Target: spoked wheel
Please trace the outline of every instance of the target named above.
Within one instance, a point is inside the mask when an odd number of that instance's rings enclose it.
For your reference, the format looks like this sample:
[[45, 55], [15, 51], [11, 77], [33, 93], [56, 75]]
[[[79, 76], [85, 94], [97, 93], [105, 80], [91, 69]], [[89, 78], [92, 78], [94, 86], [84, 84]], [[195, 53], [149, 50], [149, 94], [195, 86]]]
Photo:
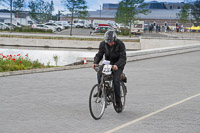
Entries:
[[120, 93], [121, 97], [122, 109], [119, 111], [116, 105], [116, 102], [114, 97], [113, 105], [116, 112], [119, 113], [123, 111], [125, 107], [126, 99], [126, 94], [127, 92], [126, 87], [123, 82], [120, 82]]
[[103, 92], [103, 89], [98, 85], [100, 84], [95, 84], [90, 93], [89, 100], [89, 107], [91, 116], [96, 120], [100, 119], [102, 117], [105, 110], [106, 105], [105, 92]]

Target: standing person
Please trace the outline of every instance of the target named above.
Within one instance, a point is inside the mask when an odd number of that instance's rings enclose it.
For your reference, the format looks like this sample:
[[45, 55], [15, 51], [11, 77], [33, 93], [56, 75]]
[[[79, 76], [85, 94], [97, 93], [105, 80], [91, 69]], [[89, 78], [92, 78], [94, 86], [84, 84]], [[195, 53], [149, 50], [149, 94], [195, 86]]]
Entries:
[[179, 26], [176, 26], [176, 29], [178, 33], [179, 31]]
[[180, 29], [182, 33], [183, 31], [184, 33], [184, 26], [182, 24]]
[[167, 26], [167, 30], [169, 33], [170, 29], [169, 26]]
[[158, 32], [161, 32], [161, 28], [159, 24], [158, 28]]
[[[120, 76], [122, 73], [126, 63], [126, 49], [124, 44], [121, 40], [117, 39], [117, 35], [116, 35], [115, 31], [111, 30], [109, 31], [107, 31], [104, 36], [105, 40], [101, 42], [99, 46], [99, 50], [95, 57], [94, 56], [94, 61], [92, 67], [94, 70], [97, 65], [102, 60], [103, 56], [105, 56], [105, 60], [109, 60], [111, 65], [113, 65], [112, 69], [114, 70], [113, 73], [113, 80], [115, 95], [116, 98], [117, 112], [121, 112], [122, 110], [122, 106], [120, 94]], [[100, 79], [98, 75], [98, 81], [100, 84]]]
[[159, 25], [157, 23], [156, 28], [156, 34], [158, 31]]
[[149, 28], [149, 33], [153, 32], [152, 31], [152, 25], [150, 25]]

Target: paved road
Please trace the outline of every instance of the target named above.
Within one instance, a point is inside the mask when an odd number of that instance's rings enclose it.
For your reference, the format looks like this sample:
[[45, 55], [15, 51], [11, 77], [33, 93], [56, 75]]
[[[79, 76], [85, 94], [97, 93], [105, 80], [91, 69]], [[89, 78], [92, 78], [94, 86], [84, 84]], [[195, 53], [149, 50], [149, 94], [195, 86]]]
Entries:
[[[150, 38], [148, 37], [155, 38], [171, 38], [188, 39], [192, 39], [199, 40], [200, 38], [199, 33], [189, 32], [190, 33], [186, 32], [163, 32], [155, 33], [157, 32], [148, 33], [150, 32], [146, 32], [141, 35], [142, 38]], [[90, 33], [93, 30], [91, 29], [77, 28], [73, 28], [72, 33], [75, 37], [76, 35], [81, 36], [91, 36]], [[67, 29], [60, 32], [55, 33], [58, 35], [70, 35], [70, 29]], [[134, 38], [134, 37], [136, 38], [141, 36], [139, 35], [135, 35], [131, 37]], [[94, 35], [98, 37], [99, 36], [103, 36], [96, 34], [98, 35]], [[124, 36], [120, 36], [121, 39], [121, 37], [123, 38]], [[129, 38], [128, 35], [127, 37]]]
[[[109, 106], [106, 110], [104, 115], [101, 120], [96, 121], [90, 116], [88, 106], [88, 98], [90, 89], [96, 81], [96, 73], [90, 68], [42, 73], [16, 76], [2, 77], [0, 79], [0, 133], [96, 133], [100, 133], [112, 130], [114, 128], [118, 127], [117, 133], [189, 133], [196, 133], [200, 132], [200, 107], [200, 81], [199, 83], [200, 75], [200, 51], [190, 53], [138, 61], [127, 63], [125, 72], [128, 77], [128, 84], [127, 82], [128, 91], [127, 102], [125, 111], [119, 114], [115, 113], [112, 106]], [[191, 99], [185, 99], [189, 97]]]
[[[172, 38], [177, 37], [176, 33], [163, 33], [165, 34], [159, 33], [154, 33], [156, 32], [150, 33], [147, 32], [143, 34], [142, 33], [141, 37], [154, 37], [152, 38], [156, 37], [165, 38], [170, 38], [170, 37]], [[94, 30], [91, 29], [77, 28], [73, 28], [72, 33], [73, 36], [91, 36], [90, 33], [90, 32]], [[57, 32], [56, 35], [70, 35], [70, 29], [67, 29], [60, 32]], [[92, 36], [93, 37], [99, 37], [101, 36], [102, 38], [102, 35], [97, 34]], [[132, 38], [137, 38], [141, 36], [139, 35], [136, 35], [132, 36]], [[127, 36], [120, 36], [120, 38], [125, 38], [123, 37], [128, 38], [130, 37]], [[175, 35], [173, 36], [168, 36], [172, 34], [173, 34]]]
[[[177, 39], [183, 39], [196, 40], [200, 40], [200, 38], [199, 33], [189, 33], [183, 32], [185, 33], [179, 32], [180, 33], [172, 32], [166, 32], [168, 33], [163, 32], [157, 33], [154, 32], [152, 33], [147, 32], [141, 35], [135, 35], [130, 38], [129, 36], [120, 36], [119, 34], [118, 38], [123, 39], [138, 39], [139, 37], [144, 38], [160, 38]], [[45, 33], [47, 34], [41, 33], [42, 34], [34, 33], [27, 33], [11, 32], [13, 33], [7, 32], [0, 32], [0, 35], [14, 35], [37, 36], [42, 36], [65, 37], [71, 37], [70, 34], [70, 29], [66, 29], [60, 32], [52, 33]], [[79, 37], [83, 38], [87, 37], [92, 38], [101, 38], [104, 36], [99, 34], [94, 35], [90, 35], [90, 31], [91, 33], [92, 29], [77, 28], [73, 28], [72, 37]]]

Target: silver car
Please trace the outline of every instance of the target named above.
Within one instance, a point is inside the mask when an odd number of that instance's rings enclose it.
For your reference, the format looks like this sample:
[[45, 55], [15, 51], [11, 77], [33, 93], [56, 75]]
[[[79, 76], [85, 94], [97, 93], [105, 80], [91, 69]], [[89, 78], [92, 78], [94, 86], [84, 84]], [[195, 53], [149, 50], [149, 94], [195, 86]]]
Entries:
[[22, 27], [18, 22], [17, 24], [5, 23], [6, 25], [11, 26], [14, 28], [16, 27], [21, 28]]
[[69, 28], [70, 26], [68, 22], [66, 21], [55, 21], [54, 23], [58, 24], [59, 25], [64, 26], [65, 29]]
[[56, 28], [57, 31], [59, 32], [63, 30], [65, 28], [62, 26], [58, 25], [54, 23], [46, 23], [44, 24], [48, 26], [51, 27], [49, 26]]
[[33, 23], [32, 28], [46, 30], [47, 31], [48, 30], [52, 30], [52, 32], [56, 32], [56, 28], [52, 27], [42, 24], [34, 24]]
[[7, 29], [8, 30], [12, 28], [8, 25], [4, 23], [0, 22], [0, 29], [2, 30], [6, 30]]

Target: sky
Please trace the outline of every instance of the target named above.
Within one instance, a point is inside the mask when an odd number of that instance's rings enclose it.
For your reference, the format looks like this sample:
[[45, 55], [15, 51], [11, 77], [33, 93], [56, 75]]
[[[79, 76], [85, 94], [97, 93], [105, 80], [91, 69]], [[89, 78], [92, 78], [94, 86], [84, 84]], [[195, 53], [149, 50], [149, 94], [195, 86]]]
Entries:
[[[115, 4], [120, 2], [122, 0], [86, 0], [88, 8], [89, 11], [93, 11], [100, 10], [100, 5], [101, 7], [102, 8], [103, 3], [113, 3]], [[57, 14], [59, 10], [61, 11], [65, 11], [63, 13], [64, 15], [67, 11], [64, 7], [61, 2], [61, 0], [53, 0], [54, 5], [55, 9], [53, 13], [53, 14]], [[162, 2], [184, 2], [184, 0], [157, 0], [155, 1]], [[9, 7], [5, 8], [5, 7], [0, 6], [0, 9], [9, 9]], [[51, 0], [43, 0], [46, 2], [51, 2]], [[145, 2], [154, 1], [152, 0], [145, 0]], [[29, 0], [25, 0], [25, 1], [27, 4]], [[193, 0], [188, 0], [191, 1], [195, 1]]]
[[[103, 3], [112, 3], [116, 4], [120, 2], [122, 0], [86, 0], [88, 8], [89, 11], [93, 11], [100, 10], [100, 5], [101, 7], [102, 8]], [[62, 0], [53, 0], [55, 6], [55, 10], [54, 13], [57, 13], [58, 9], [65, 10], [60, 1]], [[162, 2], [184, 2], [184, 0], [157, 0], [155, 1]], [[149, 2], [154, 0], [145, 0], [145, 2]], [[44, 0], [47, 1], [51, 1], [49, 0]]]

